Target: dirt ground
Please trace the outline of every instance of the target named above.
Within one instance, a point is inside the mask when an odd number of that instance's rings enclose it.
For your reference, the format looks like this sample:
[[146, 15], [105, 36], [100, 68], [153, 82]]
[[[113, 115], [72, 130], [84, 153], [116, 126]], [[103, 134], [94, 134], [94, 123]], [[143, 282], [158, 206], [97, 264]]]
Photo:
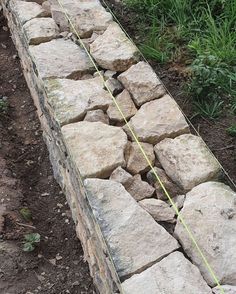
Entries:
[[[7, 114], [0, 114], [0, 294], [45, 293], [49, 294], [70, 293], [96, 293], [89, 272], [88, 265], [84, 262], [81, 244], [75, 235], [75, 229], [65, 197], [54, 179], [46, 147], [43, 141], [39, 123], [31, 97], [24, 79], [17, 54], [9, 34], [6, 22], [0, 14], [0, 99], [4, 98], [9, 104]], [[41, 236], [41, 242], [34, 252], [26, 253], [22, 251], [22, 243], [25, 233], [38, 232]], [[24, 206], [30, 210], [32, 217], [31, 221], [24, 220], [19, 212]]]
[[[163, 65], [149, 59], [150, 63], [167, 88], [195, 128], [200, 134], [203, 139], [215, 155], [236, 185], [236, 137], [231, 137], [226, 133], [226, 129], [235, 123], [236, 119], [235, 115], [229, 113], [227, 104], [222, 115], [218, 119], [210, 120], [197, 116], [193, 117], [194, 112], [192, 108], [190, 99], [186, 95], [183, 90], [186, 83], [186, 68], [181, 64], [181, 60], [176, 62]], [[127, 32], [137, 45], [140, 41], [140, 37], [137, 33], [136, 27], [139, 25], [138, 15], [127, 8], [121, 1], [113, 0], [103, 0], [111, 9]]]

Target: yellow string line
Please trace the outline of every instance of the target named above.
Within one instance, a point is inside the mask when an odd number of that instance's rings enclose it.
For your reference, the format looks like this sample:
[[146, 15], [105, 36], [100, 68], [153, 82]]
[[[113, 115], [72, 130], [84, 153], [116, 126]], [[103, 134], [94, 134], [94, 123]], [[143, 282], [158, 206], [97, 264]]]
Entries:
[[106, 82], [103, 76], [99, 70], [96, 64], [91, 55], [84, 44], [79, 35], [67, 12], [62, 4], [60, 0], [57, 0], [71, 27], [78, 38], [79, 41], [82, 46], [87, 54], [97, 72], [101, 78], [104, 85], [109, 93], [119, 112], [124, 120], [132, 135], [139, 148], [152, 171], [160, 185], [175, 211], [179, 219], [183, 225], [189, 236], [191, 240], [205, 264], [210, 274], [216, 283], [218, 288], [220, 289], [221, 294], [225, 294], [224, 290], [221, 285], [217, 277], [198, 244], [196, 240], [181, 214], [165, 187], [155, 170], [153, 166], [137, 137], [132, 129], [125, 116], [118, 103], [117, 102], [108, 86], [107, 88]]

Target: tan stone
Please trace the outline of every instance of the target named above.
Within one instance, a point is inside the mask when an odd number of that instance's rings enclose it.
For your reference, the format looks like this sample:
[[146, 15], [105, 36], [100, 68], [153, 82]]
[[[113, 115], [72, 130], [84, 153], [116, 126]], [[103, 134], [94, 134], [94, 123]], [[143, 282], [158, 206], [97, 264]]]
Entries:
[[113, 22], [114, 23], [110, 24], [106, 31], [93, 42], [90, 47], [90, 52], [93, 57], [100, 66], [105, 69], [109, 69], [115, 71], [122, 71], [126, 70], [133, 64], [138, 61], [139, 55], [137, 48], [133, 45], [119, 26], [119, 25]]
[[[137, 110], [132, 100], [128, 91], [126, 90], [123, 91], [123, 92], [119, 94], [116, 98], [116, 101], [118, 105], [124, 116], [127, 120], [134, 115], [137, 111]], [[118, 108], [115, 104], [116, 103], [112, 102], [107, 111], [107, 113], [111, 120], [118, 122], [120, 122], [124, 121], [123, 117], [120, 112]]]
[[150, 102], [144, 103], [138, 111], [130, 120], [130, 125], [133, 130], [140, 141], [155, 144], [167, 137], [175, 137], [184, 133], [188, 133], [189, 129], [188, 125], [183, 115], [179, 109], [176, 103], [169, 95], [165, 95], [165, 96], [159, 99]]
[[23, 24], [32, 19], [38, 17], [42, 17], [47, 15], [47, 13], [42, 7], [42, 6], [37, 3], [33, 2], [29, 2], [21, 1], [15, 0], [17, 1], [12, 1], [12, 6], [14, 11], [16, 11], [16, 13], [19, 19], [19, 21]]
[[165, 171], [170, 178], [181, 187], [186, 190], [190, 190], [195, 186], [201, 183], [212, 179], [216, 179], [219, 174], [221, 169], [220, 166], [213, 155], [212, 155], [203, 141], [200, 137], [189, 134], [185, 134], [178, 137], [174, 139], [166, 139], [156, 145], [154, 149], [157, 156]]
[[121, 128], [117, 127], [109, 126], [100, 122], [86, 122], [85, 121], [63, 126], [62, 129], [63, 138], [71, 158], [74, 162], [79, 170], [83, 178], [92, 177], [96, 177], [105, 178], [109, 177], [113, 170], [120, 166], [125, 166], [124, 152], [127, 142], [127, 137]]
[[[126, 159], [127, 165], [127, 169], [131, 174], [143, 173], [148, 170], [150, 169], [149, 163], [147, 161], [144, 156], [144, 155], [140, 149], [139, 145], [135, 142], [131, 142], [133, 143], [130, 143], [126, 151], [125, 157]], [[143, 149], [151, 164], [153, 165], [155, 161], [155, 157], [153, 147], [151, 144], [145, 143], [140, 143]]]
[[122, 184], [125, 188], [128, 183], [129, 185], [129, 183], [132, 179], [132, 175], [130, 174], [125, 170], [121, 167], [119, 167], [115, 169], [112, 173], [110, 177], [110, 180], [112, 180]]
[[85, 180], [85, 187], [88, 192], [87, 197], [99, 224], [109, 248], [109, 250], [119, 276], [124, 277], [128, 276], [136, 272], [144, 269], [156, 261], [175, 250], [179, 247], [177, 242], [163, 227], [156, 223], [150, 215], [143, 210], [129, 194], [122, 185], [114, 181], [109, 180], [91, 179]]
[[61, 126], [63, 125], [81, 120], [85, 117], [87, 111], [92, 110], [99, 109], [106, 110], [111, 103], [111, 99], [108, 92], [103, 89], [103, 83], [99, 77], [93, 79], [73, 81], [75, 80], [64, 79], [46, 80], [45, 84], [47, 92], [48, 100], [51, 110], [55, 118]]
[[118, 78], [122, 83], [126, 89], [130, 92], [136, 105], [140, 106], [146, 102], [153, 100], [162, 96], [166, 93], [164, 87], [151, 67], [148, 63], [142, 61], [132, 66], [125, 72], [118, 76]]
[[99, 109], [96, 110], [88, 111], [84, 119], [84, 121], [95, 122], [101, 122], [105, 124], [109, 124], [109, 119], [107, 115], [105, 114], [103, 110]]

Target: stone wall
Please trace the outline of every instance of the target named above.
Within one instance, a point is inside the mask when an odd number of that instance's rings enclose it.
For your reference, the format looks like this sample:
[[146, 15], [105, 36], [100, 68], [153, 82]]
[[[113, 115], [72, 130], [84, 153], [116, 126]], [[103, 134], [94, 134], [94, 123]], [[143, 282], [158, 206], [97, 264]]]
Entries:
[[[138, 50], [115, 22], [98, 0], [60, 0], [80, 37], [93, 58], [100, 72], [96, 71], [88, 55], [74, 33], [62, 8], [56, 0], [30, 2], [11, 0], [3, 0], [2, 4], [20, 57], [25, 76], [38, 112], [56, 178], [64, 191], [68, 201], [94, 282], [100, 293], [124, 293], [128, 294], [165, 293], [197, 294], [202, 293], [236, 293], [236, 193], [228, 186], [220, 181], [222, 173], [220, 166], [208, 149], [202, 139], [190, 133], [190, 128], [174, 99], [167, 94], [163, 85], [149, 64], [141, 60]], [[221, 291], [216, 289], [216, 282], [212, 277], [155, 176], [156, 172], [194, 235], [199, 245], [223, 287]], [[148, 159], [148, 164], [125, 121], [129, 121], [129, 125], [139, 141]], [[154, 166], [154, 172], [150, 169], [150, 164]], [[118, 104], [122, 115], [117, 108]]]

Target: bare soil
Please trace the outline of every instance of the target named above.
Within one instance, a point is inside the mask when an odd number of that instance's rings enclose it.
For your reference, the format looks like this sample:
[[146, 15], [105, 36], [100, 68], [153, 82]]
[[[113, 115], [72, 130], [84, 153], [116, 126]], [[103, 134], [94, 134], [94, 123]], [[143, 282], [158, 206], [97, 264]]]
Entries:
[[[236, 185], [236, 137], [231, 137], [225, 130], [236, 122], [236, 117], [232, 114], [229, 111], [227, 103], [225, 103], [225, 107], [221, 116], [217, 119], [213, 120], [209, 120], [200, 116], [194, 116], [194, 111], [192, 107], [191, 99], [186, 94], [184, 90], [187, 80], [187, 71], [185, 66], [183, 60], [177, 60], [174, 62], [165, 64], [161, 64], [152, 60], [148, 60], [168, 90], [177, 102], [185, 114], [219, 161]], [[136, 28], [140, 25], [139, 16], [134, 12], [127, 8], [122, 1], [112, 0], [104, 0], [113, 12], [122, 25], [137, 45], [140, 41], [140, 37]]]
[[[47, 149], [43, 141], [39, 122], [32, 99], [23, 76], [16, 50], [10, 38], [5, 19], [0, 13], [0, 99], [4, 96], [9, 105], [6, 114], [0, 113], [0, 294], [45, 293], [49, 294], [70, 293], [96, 293], [90, 276], [88, 266], [83, 257], [83, 251], [80, 243], [75, 234], [75, 229], [66, 200], [54, 178], [48, 155]], [[22, 252], [22, 243], [25, 233], [38, 232], [41, 236], [41, 241], [38, 247], [31, 253]], [[26, 221], [19, 212], [24, 206], [30, 210], [32, 217], [31, 221]]]

